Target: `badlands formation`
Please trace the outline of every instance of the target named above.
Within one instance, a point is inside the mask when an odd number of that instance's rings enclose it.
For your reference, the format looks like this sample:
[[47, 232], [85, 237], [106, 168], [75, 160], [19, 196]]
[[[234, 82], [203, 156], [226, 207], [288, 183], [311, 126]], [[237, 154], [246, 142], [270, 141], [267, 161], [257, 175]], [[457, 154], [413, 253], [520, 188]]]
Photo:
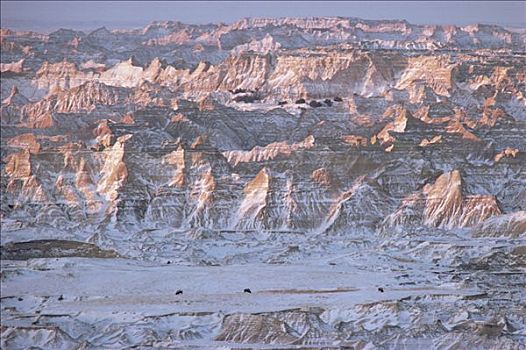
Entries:
[[1, 29], [1, 348], [16, 349], [526, 349], [526, 34], [490, 25], [449, 26], [413, 25], [404, 21], [375, 21], [352, 18], [253, 18], [230, 24], [189, 25], [177, 22], [155, 22], [142, 29], [85, 32], [63, 29], [47, 34]]

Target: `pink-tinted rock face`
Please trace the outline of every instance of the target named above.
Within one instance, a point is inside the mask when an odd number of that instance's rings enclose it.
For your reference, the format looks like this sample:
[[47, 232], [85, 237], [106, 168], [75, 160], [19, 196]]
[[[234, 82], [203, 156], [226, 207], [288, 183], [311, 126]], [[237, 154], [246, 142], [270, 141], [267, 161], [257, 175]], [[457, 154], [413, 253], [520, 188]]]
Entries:
[[[524, 250], [526, 198], [526, 36], [495, 26], [419, 26], [405, 22], [316, 17], [312, 18], [244, 19], [232, 24], [189, 25], [177, 22], [155, 22], [143, 29], [83, 32], [64, 29], [49, 34], [19, 33], [2, 28], [1, 129], [2, 257], [32, 259], [25, 264], [2, 265], [2, 284], [7, 279], [9, 296], [2, 299], [2, 348], [219, 348], [358, 348], [455, 348], [520, 349], [524, 339]], [[89, 245], [117, 251], [105, 255], [125, 257], [118, 263], [47, 259], [64, 255], [86, 257]], [[33, 282], [40, 277], [52, 279], [43, 290]], [[134, 266], [133, 259], [163, 266]], [[20, 305], [12, 293], [22, 293]], [[64, 288], [62, 299], [52, 296]]]
[[[27, 58], [25, 52], [9, 51], [10, 62], [2, 63], [2, 70], [11, 72], [2, 85], [2, 125], [10, 130], [3, 135], [5, 172], [9, 177], [26, 178], [25, 186], [36, 186], [53, 198], [67, 196], [66, 203], [90, 201], [90, 207], [101, 211], [80, 221], [87, 226], [109, 218], [158, 227], [174, 225], [189, 230], [196, 222], [208, 228], [221, 229], [243, 226], [269, 229], [342, 230], [353, 222], [336, 216], [351, 215], [342, 208], [357, 200], [355, 190], [366, 183], [372, 193], [372, 210], [364, 214], [370, 230], [381, 228], [380, 222], [404, 225], [407, 205], [418, 202], [418, 225], [451, 229], [476, 225], [490, 217], [524, 209], [524, 192], [519, 185], [524, 180], [523, 163], [525, 104], [523, 87], [526, 75], [520, 57], [509, 53], [505, 61], [486, 49], [498, 47], [503, 50], [522, 46], [520, 35], [482, 26], [460, 27], [415, 26], [402, 21], [367, 21], [339, 18], [292, 19], [248, 19], [229, 26], [191, 26], [161, 21], [141, 31], [111, 32], [103, 28], [88, 35], [72, 31], [58, 31], [49, 37], [7, 32], [2, 37], [3, 43], [44, 43], [42, 61]], [[194, 50], [199, 43], [199, 58], [195, 52], [171, 61], [138, 53], [143, 46], [186, 50]], [[424, 38], [451, 51], [435, 52], [422, 48], [388, 51], [367, 48], [373, 42], [381, 47], [419, 42]], [[112, 59], [112, 46], [125, 45], [138, 54], [128, 59]], [[84, 59], [82, 52], [102, 50], [110, 50], [110, 57]], [[77, 54], [57, 61], [53, 44]], [[65, 153], [57, 150], [69, 143], [80, 145]], [[162, 218], [173, 213], [168, 223], [156, 216], [164, 202]], [[374, 201], [387, 199], [388, 204], [377, 210]], [[319, 28], [331, 28], [324, 36], [318, 32]], [[292, 33], [287, 38], [281, 34], [284, 29]], [[359, 178], [370, 179], [358, 186]], [[95, 195], [86, 197], [89, 187]], [[456, 53], [457, 48], [473, 51]], [[67, 174], [75, 174], [76, 184]], [[508, 189], [510, 181], [519, 181]]]

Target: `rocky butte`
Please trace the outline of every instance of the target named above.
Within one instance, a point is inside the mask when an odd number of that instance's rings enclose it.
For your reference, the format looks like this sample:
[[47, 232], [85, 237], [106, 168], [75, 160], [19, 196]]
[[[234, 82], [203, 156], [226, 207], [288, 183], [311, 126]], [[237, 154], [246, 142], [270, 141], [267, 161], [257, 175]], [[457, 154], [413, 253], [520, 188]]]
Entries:
[[89, 33], [64, 28], [49, 34], [1, 30], [1, 282], [1, 347], [7, 349], [97, 349], [106, 348], [239, 349], [417, 349], [424, 348], [523, 349], [526, 345], [526, 35], [493, 25], [441, 26], [343, 18], [316, 17], [312, 18], [247, 18], [232, 24], [191, 25], [177, 22], [154, 22], [142, 29], [122, 30], [98, 29]]

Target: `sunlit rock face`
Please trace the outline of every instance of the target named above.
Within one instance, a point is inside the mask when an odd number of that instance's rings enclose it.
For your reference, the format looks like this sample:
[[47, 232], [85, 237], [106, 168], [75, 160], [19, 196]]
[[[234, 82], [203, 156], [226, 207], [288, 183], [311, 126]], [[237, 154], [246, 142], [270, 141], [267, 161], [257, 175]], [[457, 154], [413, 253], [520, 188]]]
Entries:
[[[43, 260], [29, 260], [41, 251], [5, 246], [10, 255], [29, 262], [1, 275], [10, 299], [2, 302], [2, 314], [11, 317], [2, 327], [2, 348], [148, 348], [269, 348], [459, 348], [520, 349], [525, 342], [524, 284], [526, 221], [526, 34], [490, 25], [453, 26], [415, 25], [406, 22], [317, 17], [313, 18], [244, 19], [232, 24], [189, 25], [177, 22], [155, 22], [142, 29], [111, 31], [103, 27], [90, 33], [63, 29], [50, 34], [1, 30], [1, 193], [2, 245], [35, 240], [82, 241], [104, 250], [108, 259], [119, 257], [153, 265], [139, 268], [141, 279], [153, 275], [157, 280], [122, 279], [122, 290], [93, 285], [83, 294], [66, 282], [92, 283], [82, 278], [86, 269], [111, 281], [134, 269], [118, 263], [98, 266], [76, 250], [59, 242]], [[37, 275], [47, 270], [54, 284], [64, 286], [64, 292], [24, 290], [28, 271]], [[160, 266], [204, 268], [197, 275], [177, 276], [189, 302], [172, 299], [179, 286], [170, 284], [174, 277]], [[87, 262], [53, 262], [49, 257], [82, 256]], [[58, 294], [70, 299], [69, 308], [48, 296]], [[142, 305], [132, 317], [127, 306]], [[240, 294], [251, 283], [255, 292]], [[304, 265], [306, 270], [280, 271]], [[162, 294], [162, 305], [152, 299]], [[92, 307], [102, 314], [88, 314]]]

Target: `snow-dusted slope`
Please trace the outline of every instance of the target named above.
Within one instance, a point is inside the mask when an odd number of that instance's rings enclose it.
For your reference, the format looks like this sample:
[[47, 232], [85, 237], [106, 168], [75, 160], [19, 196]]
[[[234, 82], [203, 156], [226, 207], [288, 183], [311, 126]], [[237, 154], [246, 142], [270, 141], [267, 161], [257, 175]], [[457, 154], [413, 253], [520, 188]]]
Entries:
[[177, 22], [155, 22], [143, 29], [111, 31], [103, 27], [90, 33], [62, 29], [51, 34], [19, 33], [2, 28], [1, 125], [1, 160], [2, 348], [83, 349], [118, 348], [352, 348], [441, 348], [520, 349], [525, 342], [524, 299], [526, 180], [526, 105], [525, 36], [496, 26], [420, 26], [404, 22], [319, 17], [315, 18], [245, 19], [232, 24], [189, 25]]

